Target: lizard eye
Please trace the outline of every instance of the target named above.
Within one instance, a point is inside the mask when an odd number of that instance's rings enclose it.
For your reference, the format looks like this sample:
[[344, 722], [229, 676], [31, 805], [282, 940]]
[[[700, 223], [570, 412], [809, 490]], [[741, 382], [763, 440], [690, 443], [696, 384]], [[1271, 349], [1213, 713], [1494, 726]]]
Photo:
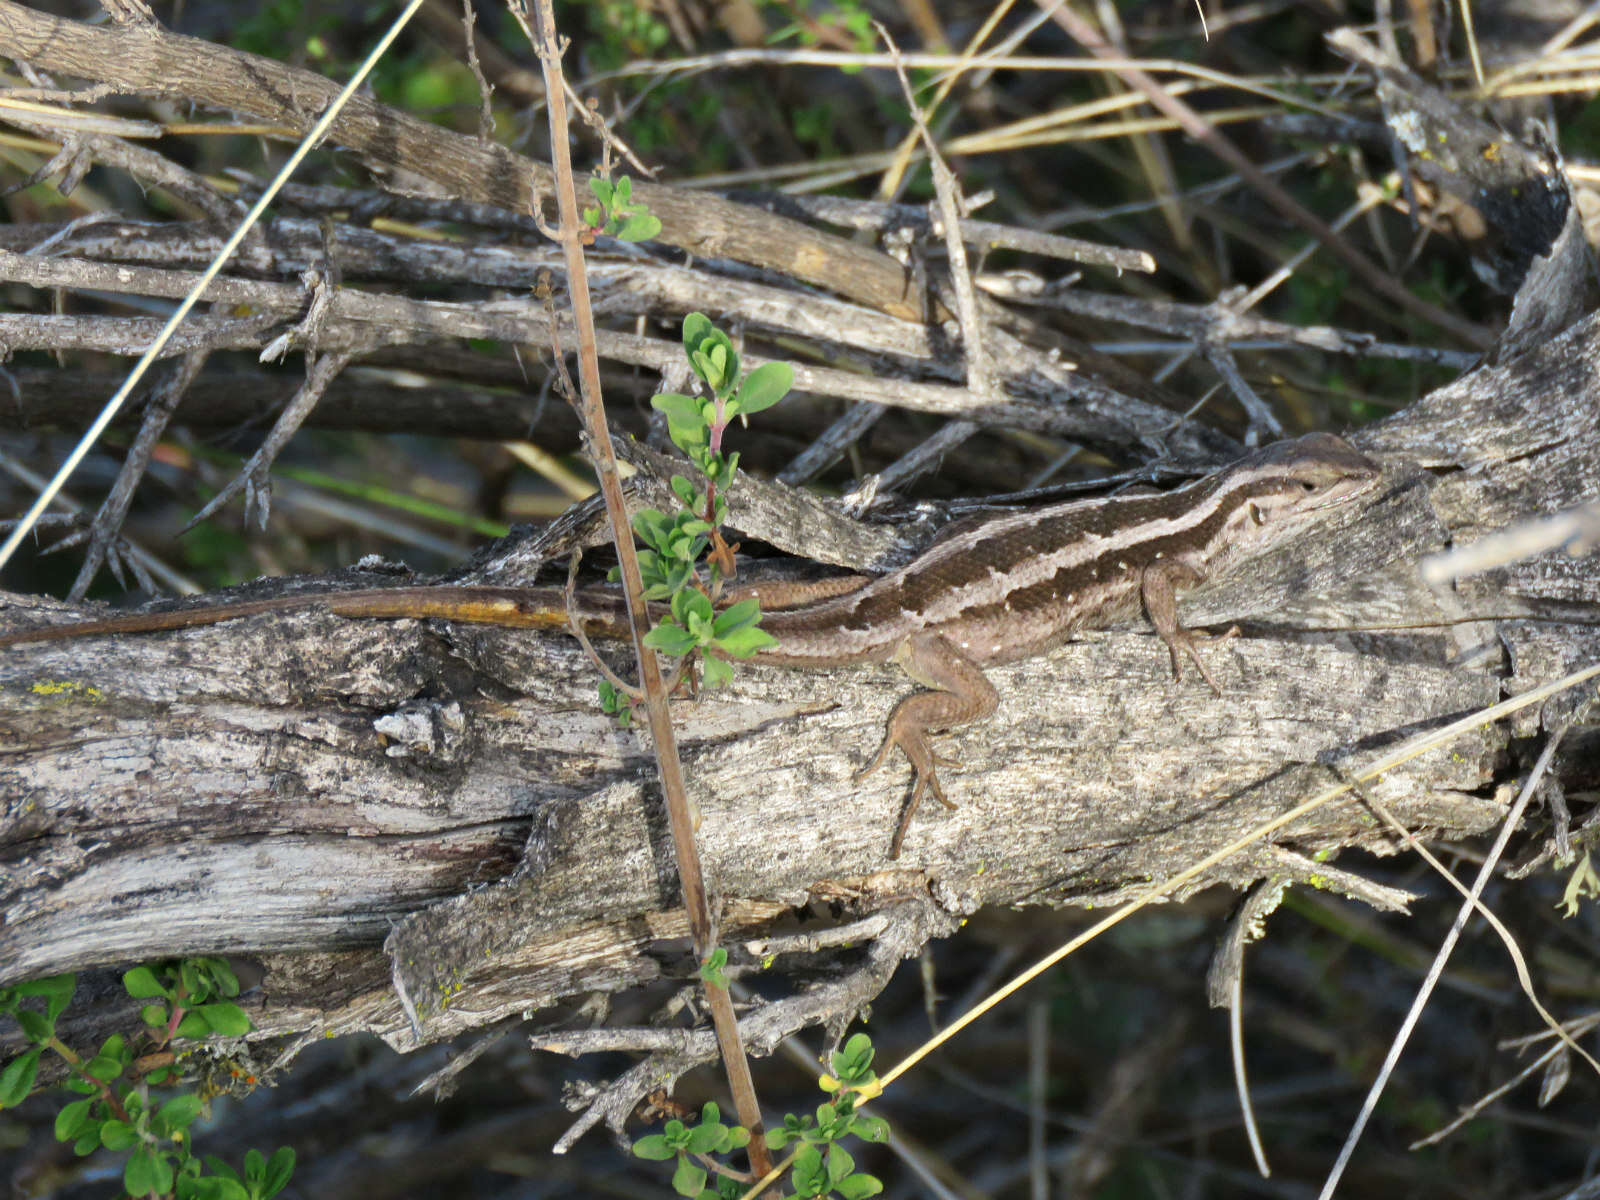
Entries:
[[1265, 517], [1259, 506], [1252, 502], [1248, 505], [1248, 509], [1251, 521], [1257, 526], [1265, 524]]

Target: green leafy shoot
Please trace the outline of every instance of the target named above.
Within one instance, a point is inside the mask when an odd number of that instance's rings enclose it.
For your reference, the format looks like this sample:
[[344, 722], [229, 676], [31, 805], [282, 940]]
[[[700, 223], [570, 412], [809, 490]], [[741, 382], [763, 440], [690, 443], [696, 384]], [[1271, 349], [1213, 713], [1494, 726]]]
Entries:
[[[746, 374], [733, 340], [701, 312], [687, 314], [682, 325], [683, 350], [693, 371], [710, 392], [707, 397], [661, 392], [651, 403], [667, 420], [669, 436], [703, 475], [703, 484], [675, 474], [669, 484], [681, 508], [669, 514], [650, 507], [632, 517], [645, 600], [667, 603], [669, 610], [646, 635], [645, 644], [658, 652], [681, 660], [695, 656], [703, 665], [702, 683], [714, 687], [732, 678], [729, 660], [746, 659], [777, 643], [759, 628], [760, 607], [753, 597], [716, 612], [725, 572], [732, 572], [732, 550], [718, 533], [727, 516], [726, 493], [737, 473], [738, 453], [723, 453], [722, 440], [730, 420], [766, 410], [779, 402], [792, 386], [793, 370], [787, 363], [767, 363]], [[590, 181], [603, 208], [630, 202], [631, 186], [625, 176], [614, 188], [601, 178]], [[631, 706], [614, 685], [603, 682], [598, 690], [602, 710], [622, 721]], [[598, 209], [585, 219], [598, 220]]]
[[720, 946], [714, 948], [700, 968], [700, 976], [705, 982], [726, 990], [729, 986], [729, 981], [724, 971], [728, 958], [727, 950]]
[[[267, 1200], [287, 1186], [296, 1159], [291, 1148], [281, 1148], [268, 1160], [255, 1150], [248, 1151], [244, 1176], [213, 1159], [210, 1170], [192, 1153], [190, 1129], [206, 1110], [200, 1094], [183, 1090], [162, 1099], [152, 1088], [175, 1080], [179, 1071], [173, 1066], [140, 1067], [135, 1048], [120, 1032], [108, 1036], [94, 1053], [83, 1056], [59, 1040], [56, 1025], [75, 993], [75, 975], [61, 975], [0, 990], [0, 1016], [14, 1017], [32, 1046], [0, 1070], [0, 1108], [18, 1105], [34, 1088], [41, 1054], [48, 1048], [65, 1061], [70, 1072], [61, 1086], [73, 1096], [55, 1115], [54, 1134], [80, 1157], [102, 1149], [127, 1155], [121, 1185], [130, 1196], [174, 1196], [179, 1200]], [[134, 999], [158, 1001], [143, 1007], [144, 1038], [157, 1052], [175, 1037], [241, 1036], [253, 1027], [248, 1015], [232, 1001], [241, 988], [226, 959], [197, 957], [135, 967], [124, 973], [124, 987]]]
[[175, 1037], [199, 1039], [215, 1035], [241, 1036], [254, 1028], [247, 1014], [230, 999], [239, 994], [239, 982], [225, 959], [213, 957], [199, 957], [133, 968], [124, 974], [124, 987], [133, 998], [160, 1000], [141, 1009], [141, 1020], [159, 1031], [158, 1046]]
[[667, 416], [669, 436], [716, 488], [727, 490], [736, 468], [737, 456], [725, 459], [722, 454], [722, 438], [729, 422], [736, 417], [747, 417], [776, 405], [793, 386], [793, 368], [787, 363], [769, 362], [744, 375], [741, 370], [741, 359], [729, 335], [718, 329], [704, 314], [696, 312], [685, 316], [681, 336], [690, 367], [709, 389], [710, 397], [689, 396], [677, 393], [661, 393], [652, 398], [652, 406]]
[[[750, 1141], [749, 1131], [741, 1126], [727, 1126], [720, 1121], [720, 1110], [714, 1102], [707, 1102], [702, 1110], [699, 1122], [691, 1126], [677, 1119], [667, 1121], [661, 1133], [640, 1138], [633, 1144], [633, 1153], [638, 1157], [653, 1161], [676, 1161], [672, 1182], [674, 1191], [681, 1196], [703, 1198], [711, 1171], [721, 1167], [712, 1156], [725, 1155], [744, 1148]], [[715, 1200], [719, 1193], [713, 1191], [710, 1196]]]
[[620, 728], [627, 728], [631, 725], [633, 717], [633, 704], [630, 698], [618, 690], [611, 681], [602, 679], [598, 686], [601, 707], [603, 712], [614, 719]]
[[[875, 1176], [856, 1171], [853, 1158], [840, 1143], [851, 1136], [878, 1143], [888, 1140], [887, 1122], [857, 1112], [858, 1103], [882, 1092], [871, 1066], [874, 1052], [869, 1035], [857, 1033], [832, 1055], [833, 1075], [822, 1077], [821, 1085], [833, 1098], [817, 1107], [814, 1115], [785, 1114], [782, 1127], [767, 1130], [764, 1140], [772, 1151], [799, 1144], [789, 1165], [793, 1196], [859, 1200], [879, 1194], [884, 1186]], [[642, 1137], [633, 1144], [634, 1155], [652, 1161], [674, 1161], [673, 1188], [677, 1194], [704, 1200], [743, 1195], [742, 1177], [716, 1158], [749, 1143], [748, 1130], [722, 1125], [716, 1104], [706, 1104], [696, 1125], [669, 1119], [659, 1133]], [[726, 950], [718, 947], [701, 967], [702, 977], [710, 981], [713, 973], [720, 975], [727, 959]]]
[[590, 233], [589, 241], [598, 235], [609, 236], [621, 241], [634, 242], [649, 240], [660, 234], [663, 223], [642, 203], [634, 203], [631, 192], [632, 182], [629, 176], [623, 175], [614, 183], [598, 175], [589, 179], [589, 186], [598, 204], [582, 210], [582, 218]]

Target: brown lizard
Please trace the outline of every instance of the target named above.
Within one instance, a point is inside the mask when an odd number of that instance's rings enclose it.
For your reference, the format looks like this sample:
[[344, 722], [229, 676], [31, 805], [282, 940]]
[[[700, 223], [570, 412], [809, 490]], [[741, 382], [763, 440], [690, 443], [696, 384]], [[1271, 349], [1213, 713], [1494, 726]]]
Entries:
[[[992, 519], [943, 536], [909, 564], [840, 595], [764, 615], [761, 627], [779, 643], [752, 661], [781, 666], [820, 668], [871, 662], [894, 662], [926, 690], [901, 699], [889, 719], [883, 744], [857, 780], [879, 767], [897, 745], [915, 769], [914, 787], [890, 846], [896, 857], [925, 790], [947, 806], [929, 736], [990, 716], [1000, 700], [983, 668], [1045, 653], [1083, 631], [1103, 628], [1136, 616], [1141, 606], [1170, 652], [1175, 676], [1181, 677], [1181, 653], [1188, 654], [1212, 688], [1221, 693], [1176, 614], [1176, 593], [1283, 542], [1316, 515], [1370, 491], [1380, 475], [1377, 465], [1332, 434], [1313, 434], [1260, 449], [1198, 481], [1169, 492], [1074, 501]], [[569, 619], [560, 589], [465, 586], [404, 587], [312, 594], [123, 616], [0, 634], [0, 645], [183, 628], [273, 612], [315, 608], [354, 618], [436, 618], [547, 630], [564, 630]], [[588, 633], [627, 637], [626, 615], [620, 595], [584, 591], [576, 614]]]

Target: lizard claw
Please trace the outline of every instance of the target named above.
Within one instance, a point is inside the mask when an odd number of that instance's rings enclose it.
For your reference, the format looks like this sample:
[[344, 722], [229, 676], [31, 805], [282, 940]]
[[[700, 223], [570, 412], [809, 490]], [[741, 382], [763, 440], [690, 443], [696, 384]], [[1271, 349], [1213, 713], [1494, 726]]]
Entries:
[[898, 858], [912, 818], [919, 806], [924, 793], [928, 792], [948, 809], [956, 809], [956, 805], [946, 797], [937, 775], [937, 766], [960, 766], [956, 760], [935, 753], [925, 737], [908, 730], [891, 729], [873, 760], [854, 776], [854, 782], [859, 783], [883, 765], [894, 747], [898, 746], [911, 762], [915, 778], [912, 794], [904, 810], [891, 843], [890, 859]]
[[[1187, 653], [1212, 691], [1219, 697], [1223, 695], [1223, 690], [1208, 669], [1195, 644], [1197, 638], [1208, 637], [1208, 635], [1194, 633], [1184, 629], [1179, 629], [1166, 638], [1171, 656], [1174, 678], [1182, 680], [1181, 658], [1179, 652], [1180, 648]], [[1235, 627], [1215, 640], [1225, 640], [1238, 636], [1239, 630]]]

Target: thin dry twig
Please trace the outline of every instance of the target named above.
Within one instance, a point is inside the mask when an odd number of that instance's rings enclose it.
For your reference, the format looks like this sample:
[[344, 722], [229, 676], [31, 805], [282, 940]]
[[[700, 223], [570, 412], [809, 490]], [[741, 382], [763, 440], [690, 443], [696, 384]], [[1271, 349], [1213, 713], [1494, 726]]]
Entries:
[[[964, 215], [959, 185], [940, 153], [904, 69], [897, 64], [897, 75], [917, 132], [929, 158], [946, 246], [952, 288], [961, 329], [967, 388], [984, 405], [997, 397], [983, 338], [983, 325], [968, 265], [961, 226]], [[945, 454], [975, 434], [980, 427], [973, 421], [958, 420], [947, 423], [934, 435], [879, 473], [875, 486], [879, 493], [902, 485], [938, 464]], [[879, 23], [875, 27], [892, 54], [898, 57], [898, 50], [886, 28]]]
[[185, 530], [191, 529], [211, 517], [242, 490], [245, 495], [245, 520], [248, 525], [253, 519], [259, 528], [265, 528], [270, 515], [271, 503], [270, 467], [335, 379], [357, 355], [352, 349], [316, 356], [308, 364], [304, 381], [284, 410], [262, 444], [234, 476], [185, 526]]
[[[1149, 102], [1225, 161], [1276, 208], [1311, 234], [1372, 287], [1417, 315], [1471, 345], [1487, 347], [1495, 340], [1489, 331], [1421, 299], [1355, 249], [1322, 220], [1283, 189], [1205, 119], [1158, 84], [1150, 75], [1135, 67], [1108, 64], [1108, 69], [1145, 95]], [[1091, 25], [1065, 5], [1052, 8], [1052, 18], [1071, 36], [1098, 58], [1111, 60], [1119, 57]]]
[[0, 566], [9, 560], [31, 528], [113, 420], [134, 389], [223, 266], [263, 214], [272, 197], [334, 123], [342, 109], [423, 2], [410, 0], [332, 103], [310, 129], [263, 194], [238, 225], [211, 264], [167, 320], [157, 338], [148, 347], [117, 392], [106, 403], [103, 410], [3, 544], [0, 544]]
[[86, 536], [87, 548], [78, 574], [68, 594], [69, 600], [82, 600], [102, 565], [106, 564], [119, 538], [137, 486], [148, 468], [160, 439], [189, 386], [200, 372], [209, 356], [208, 350], [195, 350], [186, 354], [156, 383], [143, 415], [139, 431], [125, 458], [116, 480], [102, 503]]
[[1522, 816], [1562, 739], [1562, 730], [1549, 737], [1520, 794], [1507, 813], [1495, 841], [1486, 855], [1478, 873], [1449, 930], [1446, 934], [1404, 1020], [1394, 1036], [1390, 1048], [1319, 1194], [1318, 1200], [1332, 1200], [1335, 1190], [1385, 1087], [1465, 925], [1477, 906], [1483, 890], [1498, 865], [1513, 831], [1520, 826]]
[[479, 138], [487, 143], [492, 141], [494, 136], [494, 118], [491, 98], [494, 88], [485, 75], [478, 54], [475, 34], [476, 12], [470, 0], [462, 0], [462, 26], [468, 65], [478, 84], [480, 97]]

